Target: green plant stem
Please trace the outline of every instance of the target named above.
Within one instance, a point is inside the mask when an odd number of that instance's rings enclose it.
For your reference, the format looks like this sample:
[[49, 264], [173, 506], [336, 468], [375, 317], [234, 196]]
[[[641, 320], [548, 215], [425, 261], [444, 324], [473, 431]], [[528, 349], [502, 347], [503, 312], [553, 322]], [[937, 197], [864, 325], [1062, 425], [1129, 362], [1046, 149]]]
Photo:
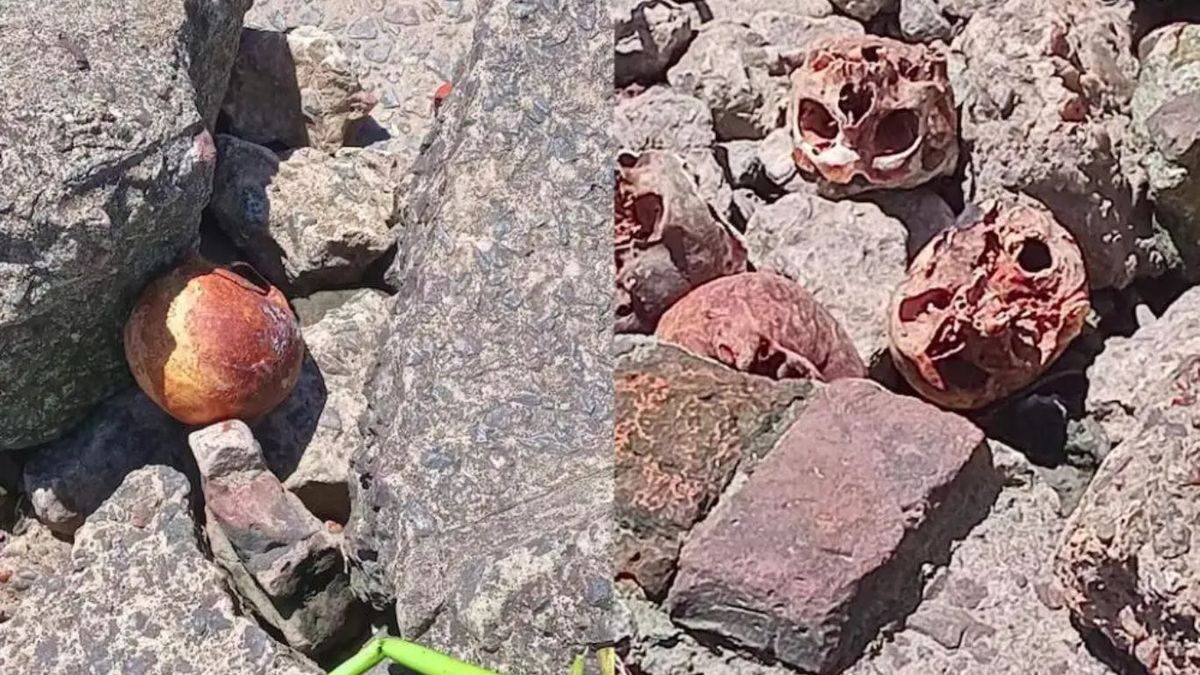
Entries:
[[371, 641], [352, 657], [332, 671], [328, 675], [362, 675], [387, 658], [421, 675], [499, 675], [499, 674], [455, 659], [422, 646], [396, 638], [378, 638]]

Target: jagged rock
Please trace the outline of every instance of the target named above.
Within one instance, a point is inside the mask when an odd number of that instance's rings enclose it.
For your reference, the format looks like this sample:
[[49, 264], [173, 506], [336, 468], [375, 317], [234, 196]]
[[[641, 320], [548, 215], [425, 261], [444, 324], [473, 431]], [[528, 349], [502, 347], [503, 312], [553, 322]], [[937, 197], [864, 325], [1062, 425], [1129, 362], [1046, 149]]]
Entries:
[[217, 136], [218, 157], [211, 207], [219, 226], [268, 280], [289, 294], [306, 295], [318, 290], [361, 284], [371, 266], [394, 244], [391, 224], [398, 190], [396, 157], [373, 149], [344, 148], [331, 155], [309, 147], [296, 150], [282, 160], [266, 148], [226, 135]]
[[638, 152], [649, 149], [669, 149], [683, 154], [693, 151], [707, 151], [715, 142], [712, 114], [703, 101], [665, 86], [654, 86], [635, 96], [622, 98], [617, 101], [613, 118], [612, 133], [618, 151]]
[[362, 627], [365, 614], [350, 591], [339, 539], [308, 511], [296, 496], [288, 492], [267, 466], [260, 448], [249, 427], [239, 420], [214, 424], [189, 434], [188, 440], [199, 469], [205, 504], [205, 529], [215, 560], [229, 572], [236, 590], [266, 622], [277, 629], [294, 649], [309, 655], [319, 655], [344, 646]]
[[777, 125], [780, 111], [786, 104], [783, 80], [773, 81], [768, 73], [770, 58], [764, 38], [741, 24], [720, 21], [703, 25], [682, 58], [668, 71], [668, 80], [675, 90], [698, 98], [708, 106], [712, 114], [715, 133], [722, 140], [761, 138]]
[[680, 553], [678, 574], [667, 598], [672, 617], [682, 625], [809, 672], [835, 672], [851, 664], [882, 624], [908, 614], [921, 599], [921, 566], [948, 556], [952, 540], [964, 535], [985, 516], [1001, 486], [982, 433], [969, 422], [911, 398], [895, 396], [869, 380], [837, 380], [818, 392], [744, 483], [732, 487], [688, 539]]
[[291, 397], [253, 428], [255, 437], [261, 442], [266, 461], [272, 470], [312, 513], [322, 519], [345, 523], [349, 516], [349, 463], [351, 454], [367, 442], [361, 427], [368, 403], [363, 388], [387, 314], [387, 296], [379, 291], [361, 290], [303, 330], [305, 344], [311, 356]]
[[815, 388], [810, 382], [801, 380], [774, 382], [764, 378], [741, 374], [668, 345], [649, 345], [629, 350], [618, 358], [615, 375], [616, 403], [616, 489], [614, 497], [617, 523], [615, 571], [618, 577], [632, 579], [651, 597], [662, 598], [674, 574], [678, 552], [688, 531], [707, 514], [740, 466], [748, 467], [769, 450]]
[[835, 10], [828, 0], [709, 0], [702, 3], [689, 3], [690, 8], [700, 21], [729, 21], [747, 25], [759, 14], [769, 12], [817, 18], [829, 17]]
[[402, 291], [392, 308], [374, 376], [367, 386], [372, 442], [353, 458], [352, 511], [346, 539], [356, 592], [380, 607], [394, 605], [401, 633], [492, 669], [536, 675], [562, 673], [583, 643], [606, 641], [611, 577], [611, 380], [612, 210], [611, 98], [593, 83], [612, 78], [612, 25], [597, 4], [576, 7], [481, 1], [470, 60], [455, 87], [473, 95], [447, 99], [439, 128], [417, 166], [398, 258], [390, 271]]
[[906, 40], [921, 42], [931, 42], [935, 40], [948, 40], [952, 37], [953, 27], [949, 20], [942, 14], [936, 0], [899, 0], [900, 6], [898, 19], [901, 34]]
[[238, 614], [227, 591], [221, 570], [203, 555], [190, 512], [188, 480], [166, 467], [150, 467], [134, 471], [76, 534], [69, 563], [60, 570], [37, 577], [0, 633], [0, 670], [13, 673], [168, 672], [222, 675], [241, 672], [317, 675], [321, 669], [273, 639], [254, 622]]
[[870, 20], [880, 13], [894, 11], [898, 0], [831, 0], [832, 4], [849, 15], [861, 20]]
[[50, 529], [32, 519], [21, 520], [11, 534], [0, 532], [0, 626], [9, 620], [16, 611], [22, 599], [39, 577], [46, 575], [54, 576], [65, 571], [69, 562], [71, 547], [69, 542], [56, 538]]
[[1163, 378], [1155, 378], [1153, 404], [1140, 411], [1138, 424], [1105, 460], [1067, 526], [1056, 559], [1057, 576], [1062, 585], [1064, 602], [1084, 627], [1096, 629], [1118, 649], [1134, 658], [1147, 672], [1175, 675], [1195, 672], [1200, 666], [1200, 649], [1195, 638], [1195, 627], [1200, 615], [1195, 602], [1200, 552], [1192, 543], [1197, 515], [1198, 464], [1200, 460], [1200, 436], [1197, 432], [1200, 394], [1200, 358], [1192, 354]]
[[[359, 134], [358, 143], [382, 142], [407, 166], [416, 156], [435, 119], [435, 97], [440, 87], [454, 79], [459, 62], [468, 53], [478, 2], [469, 0], [440, 3], [423, 0], [390, 0], [365, 3], [354, 0], [324, 0], [320, 2], [297, 2], [293, 0], [257, 0], [245, 19], [248, 27], [281, 31], [307, 26], [318, 28], [336, 37], [364, 88], [379, 99]], [[602, 80], [610, 81], [611, 73]]]
[[154, 0], [143, 2], [55, 0], [30, 5], [6, 3], [0, 9], [0, 63], [4, 63], [0, 123], [0, 227], [4, 262], [0, 282], [0, 449], [29, 447], [53, 439], [83, 420], [91, 407], [130, 384], [118, 337], [132, 300], [144, 285], [196, 242], [201, 209], [209, 195], [214, 158], [212, 140], [197, 109], [221, 94], [225, 56], [219, 49], [249, 3], [245, 0], [219, 0], [203, 3]]
[[333, 35], [312, 26], [302, 26], [286, 33], [248, 28], [242, 31], [236, 59], [221, 110], [228, 132], [247, 141], [263, 145], [277, 144], [290, 148], [312, 147], [318, 150], [332, 152], [352, 142], [377, 99], [360, 85], [352, 63]]
[[1134, 189], [1121, 171], [1118, 149], [1127, 139], [1128, 119], [1125, 114], [1137, 64], [1132, 55], [1129, 21], [1132, 2], [1007, 0], [976, 12], [953, 44], [951, 76], [956, 98], [961, 102], [961, 138], [972, 147], [965, 195], [975, 201], [996, 190], [1020, 190], [1043, 202], [1079, 242], [1083, 250], [1093, 288], [1124, 287], [1138, 276], [1155, 276], [1176, 262], [1177, 254], [1165, 236], [1155, 230]]
[[772, 11], [762, 11], [751, 18], [748, 25], [751, 30], [762, 37], [780, 56], [794, 63], [800, 63], [809, 46], [824, 38], [848, 35], [863, 35], [865, 30], [862, 24], [852, 19], [841, 16], [822, 16], [818, 17], [788, 12]]
[[635, 82], [663, 82], [668, 68], [685, 51], [694, 34], [694, 24], [699, 24], [684, 5], [668, 0], [623, 0], [612, 5], [615, 38], [615, 57], [614, 70], [616, 87], [623, 87]]
[[729, 177], [731, 187], [735, 189], [751, 188], [763, 177], [764, 169], [758, 154], [758, 143], [750, 140], [736, 140], [718, 144], [715, 153], [718, 161]]
[[873, 203], [889, 216], [901, 222], [907, 230], [907, 252], [910, 260], [936, 235], [956, 225], [956, 215], [947, 203], [936, 193], [926, 188], [918, 188], [913, 190], [895, 191], [891, 190], [875, 191], [861, 195], [856, 199]]
[[147, 465], [183, 466], [187, 452], [186, 429], [157, 406], [138, 389], [132, 388], [99, 405], [82, 425], [63, 438], [32, 451], [24, 466], [24, 486], [38, 519], [51, 529], [70, 536], [122, 483], [128, 474]]
[[904, 620], [903, 628], [875, 642], [863, 659], [846, 671], [846, 675], [924, 675], [938, 671], [960, 675], [1019, 675], [1065, 673], [1076, 675], [1110, 675], [1110, 669], [1089, 653], [1062, 606], [1053, 600], [1053, 571], [1049, 563], [1064, 521], [1059, 514], [1059, 501], [1053, 489], [1039, 478], [1035, 468], [1017, 451], [992, 442], [993, 462], [1005, 483], [988, 516], [955, 546], [948, 563], [927, 580], [920, 606]]
[[1128, 437], [1144, 409], [1157, 401], [1161, 391], [1156, 385], [1190, 356], [1200, 353], [1200, 289], [1192, 289], [1180, 296], [1156, 321], [1139, 329], [1129, 338], [1114, 336], [1105, 341], [1104, 350], [1087, 370], [1089, 386], [1086, 406], [1090, 414], [1099, 421], [1110, 441], [1116, 444]]
[[887, 345], [885, 318], [892, 293], [904, 276], [907, 265], [906, 250], [907, 231], [900, 222], [886, 215], [874, 204], [849, 201], [833, 202], [814, 195], [790, 194], [757, 210], [747, 227], [746, 241], [754, 269], [775, 271], [796, 281], [818, 300], [848, 333], [864, 362], [872, 364]]

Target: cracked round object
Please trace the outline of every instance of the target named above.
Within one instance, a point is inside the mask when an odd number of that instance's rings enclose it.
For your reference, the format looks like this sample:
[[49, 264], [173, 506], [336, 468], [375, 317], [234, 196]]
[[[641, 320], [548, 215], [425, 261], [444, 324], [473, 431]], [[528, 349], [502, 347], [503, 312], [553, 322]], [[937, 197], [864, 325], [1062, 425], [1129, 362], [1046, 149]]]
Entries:
[[1042, 374], [1080, 332], [1089, 310], [1088, 279], [1080, 249], [1071, 234], [1057, 222], [1044, 206], [1028, 197], [1009, 196], [982, 204], [976, 222], [941, 233], [918, 253], [892, 300], [889, 321], [890, 350], [897, 368], [920, 395], [935, 403], [950, 409], [978, 409], [1025, 387]]
[[745, 270], [745, 249], [713, 215], [698, 191], [694, 180], [677, 157], [667, 152], [648, 151], [637, 157], [627, 153], [620, 157], [616, 179], [614, 231], [616, 268], [615, 327], [617, 333], [652, 333], [663, 312], [693, 288], [719, 276]]
[[687, 295], [664, 314], [656, 332], [657, 337], [700, 356], [715, 359], [739, 371], [774, 378], [807, 378], [825, 381], [850, 377], [866, 377], [866, 370], [852, 342], [834, 318], [800, 285], [780, 275], [766, 272], [748, 272], [718, 279], [699, 287]]
[[298, 380], [305, 352], [299, 326], [284, 296], [244, 262], [220, 268], [196, 256], [150, 285], [141, 296], [124, 328], [124, 349], [129, 366], [142, 391], [169, 414], [187, 425], [202, 425], [238, 418], [252, 424], [287, 398]]
[[807, 52], [803, 63], [792, 73], [787, 126], [792, 139], [794, 160], [802, 173], [816, 181], [821, 192], [829, 196], [842, 196], [880, 189], [910, 189], [954, 171], [958, 160], [957, 118], [944, 54], [931, 48], [873, 36], [843, 36], [824, 39]]

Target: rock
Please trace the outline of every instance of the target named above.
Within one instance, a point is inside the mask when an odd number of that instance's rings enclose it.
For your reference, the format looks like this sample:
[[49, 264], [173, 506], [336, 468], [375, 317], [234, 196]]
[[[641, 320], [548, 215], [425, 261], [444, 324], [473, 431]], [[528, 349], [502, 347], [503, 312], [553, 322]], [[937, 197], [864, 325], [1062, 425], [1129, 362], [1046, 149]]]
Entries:
[[731, 22], [713, 22], [703, 26], [681, 59], [668, 71], [668, 80], [674, 89], [704, 101], [712, 112], [715, 134], [722, 140], [761, 138], [777, 125], [780, 111], [786, 104], [785, 94], [786, 85], [781, 81], [771, 81], [767, 71], [770, 58], [764, 38], [748, 28]]
[[360, 85], [350, 58], [344, 53], [333, 35], [312, 26], [302, 26], [286, 33], [250, 29], [243, 30], [227, 92], [221, 108], [228, 132], [244, 140], [263, 145], [278, 144], [288, 148], [312, 147], [321, 151], [332, 152], [352, 142], [377, 99]]
[[737, 140], [718, 144], [715, 151], [717, 160], [729, 177], [731, 187], [735, 189], [750, 188], [757, 184], [763, 175], [764, 169], [758, 154], [758, 142], [743, 140]]
[[203, 54], [213, 60], [199, 63], [198, 49], [219, 46], [248, 3], [243, 0], [221, 0], [203, 3], [153, 0], [134, 4], [56, 0], [27, 7], [6, 3], [0, 11], [0, 63], [4, 63], [0, 124], [0, 219], [5, 263], [0, 281], [0, 449], [25, 448], [51, 440], [82, 421], [92, 406], [129, 385], [119, 335], [131, 302], [143, 285], [196, 244], [200, 212], [209, 195], [215, 152], [198, 107], [219, 94], [222, 53]]
[[772, 131], [758, 143], [758, 158], [763, 168], [765, 176], [770, 184], [787, 191], [794, 191], [787, 188], [797, 185], [809, 186], [810, 184], [797, 178], [798, 172], [792, 153], [793, 147], [790, 134], [786, 128], [779, 128]]
[[948, 557], [951, 541], [962, 536], [985, 516], [1000, 486], [982, 433], [967, 421], [912, 399], [891, 394], [873, 382], [845, 379], [830, 384], [816, 396], [744, 483], [727, 494], [685, 542], [679, 561], [679, 571], [668, 598], [672, 618], [680, 624], [808, 672], [838, 672], [852, 662], [883, 624], [910, 612], [921, 598], [922, 565]]
[[845, 675], [925, 675], [936, 671], [966, 675], [1017, 675], [1067, 673], [1074, 675], [1109, 675], [1110, 669], [1089, 653], [1062, 606], [1044, 601], [1053, 580], [1049, 563], [1064, 521], [1059, 515], [1059, 501], [1053, 489], [1039, 478], [1035, 467], [1016, 451], [993, 442], [991, 446], [995, 466], [1005, 482], [987, 518], [953, 549], [950, 560], [928, 579], [920, 606], [905, 619], [903, 628], [873, 644], [865, 657], [847, 671]]
[[1200, 552], [1191, 545], [1196, 514], [1197, 465], [1200, 442], [1197, 432], [1197, 393], [1200, 389], [1200, 358], [1191, 355], [1164, 378], [1155, 378], [1155, 403], [1140, 412], [1137, 426], [1107, 457], [1065, 529], [1056, 559], [1057, 576], [1063, 588], [1063, 602], [1084, 627], [1098, 630], [1116, 649], [1133, 657], [1146, 671], [1171, 675], [1194, 672], [1200, 663], [1200, 650], [1194, 636], [1198, 613], [1194, 601]]
[[1195, 226], [1200, 210], [1196, 205], [1200, 190], [1194, 174], [1200, 169], [1200, 157], [1196, 149], [1200, 102], [1200, 67], [1191, 55], [1200, 45], [1200, 27], [1191, 24], [1175, 23], [1159, 29], [1144, 38], [1140, 46], [1141, 66], [1131, 102], [1132, 130], [1142, 152], [1130, 154], [1139, 160], [1141, 170], [1145, 172], [1150, 195], [1194, 277], [1200, 263], [1200, 233]]
[[281, 160], [265, 148], [225, 135], [217, 136], [219, 157], [211, 206], [219, 226], [267, 279], [291, 295], [305, 295], [325, 289], [363, 284], [369, 269], [396, 241], [391, 226], [397, 195], [397, 165], [393, 155], [371, 149], [344, 148], [331, 155], [312, 148], [300, 148]]
[[214, 424], [189, 434], [188, 440], [199, 469], [205, 502], [205, 528], [215, 561], [230, 573], [235, 590], [254, 608], [255, 613], [280, 632], [290, 646], [307, 655], [328, 654], [331, 650], [345, 646], [363, 626], [364, 613], [351, 592], [339, 540], [290, 493], [267, 467], [260, 448], [249, 427], [239, 420]]
[[674, 574], [676, 560], [685, 536], [696, 523], [702, 521], [740, 466], [748, 467], [769, 450], [815, 388], [805, 380], [772, 381], [727, 369], [669, 345], [651, 345], [631, 350], [618, 358], [615, 375], [616, 401], [616, 487], [614, 498], [617, 526], [615, 574], [638, 583], [651, 598], [662, 598]]
[[832, 4], [850, 16], [865, 21], [873, 18], [880, 13], [894, 11], [897, 0], [831, 0]]
[[292, 30], [304, 26], [315, 27], [334, 36], [351, 60], [354, 71], [364, 89], [380, 99], [363, 126], [355, 144], [382, 143], [399, 157], [402, 167], [410, 164], [435, 122], [435, 96], [441, 86], [454, 80], [460, 62], [470, 48], [472, 30], [478, 11], [476, 1], [430, 2], [423, 0], [397, 0], [362, 2], [338, 0], [310, 3], [287, 0], [257, 0], [245, 19], [248, 27], [278, 31]]
[[806, 17], [821, 18], [830, 16], [834, 10], [829, 0], [712, 0], [702, 3], [690, 3], [691, 9], [701, 21], [727, 21], [749, 25], [756, 15], [768, 12]]
[[63, 438], [40, 447], [30, 454], [24, 466], [24, 486], [38, 519], [53, 531], [71, 536], [95, 510], [113, 494], [131, 472], [148, 465], [183, 466], [187, 464], [186, 428], [157, 406], [138, 389], [131, 388], [98, 406], [81, 426]]
[[767, 44], [776, 47], [781, 56], [786, 57], [795, 62], [799, 62], [809, 47], [818, 41], [830, 37], [849, 35], [863, 35], [865, 31], [863, 25], [857, 21], [843, 16], [825, 16], [817, 17], [778, 11], [762, 11], [752, 17], [748, 25], [751, 30], [764, 38]]
[[649, 149], [666, 149], [685, 154], [691, 151], [707, 151], [715, 142], [712, 114], [703, 101], [665, 86], [655, 86], [638, 95], [617, 100], [613, 118], [612, 133], [618, 151], [637, 153]]
[[664, 81], [667, 70], [687, 48], [695, 33], [693, 16], [684, 5], [662, 0], [623, 0], [612, 6], [614, 27], [615, 53], [614, 73], [616, 87], [623, 87], [636, 82], [652, 83]]
[[345, 523], [349, 517], [349, 455], [368, 442], [361, 428], [368, 404], [363, 388], [388, 311], [386, 294], [371, 290], [359, 290], [343, 304], [327, 312], [320, 320], [304, 329], [305, 344], [312, 359], [303, 370], [295, 393], [277, 409], [253, 427], [255, 437], [261, 442], [265, 458], [271, 469], [314, 515], [322, 519]]
[[1126, 107], [1136, 65], [1130, 44], [1129, 18], [1132, 2], [1107, 3], [1102, 0], [1071, 1], [1008, 0], [976, 13], [953, 44], [951, 74], [956, 98], [961, 102], [962, 140], [972, 147], [966, 196], [973, 201], [994, 190], [1022, 191], [1046, 204], [1079, 242], [1086, 258], [1092, 288], [1124, 287], [1137, 277], [1157, 276], [1178, 257], [1168, 242], [1154, 230], [1145, 209], [1135, 202], [1135, 189], [1122, 174], [1117, 149], [1126, 141], [1128, 120], [1120, 111]]
[[40, 576], [53, 576], [63, 573], [69, 563], [71, 544], [55, 537], [51, 530], [33, 519], [23, 519], [11, 534], [0, 532], [0, 568], [0, 602], [0, 626], [8, 621], [18, 609], [24, 596]]
[[931, 42], [937, 40], [949, 41], [953, 33], [953, 28], [949, 20], [941, 14], [939, 7], [935, 0], [900, 0], [899, 19], [900, 33], [906, 40], [920, 42]]
[[1130, 337], [1114, 336], [1105, 341], [1104, 348], [1087, 371], [1089, 386], [1086, 405], [1089, 414], [1100, 422], [1109, 440], [1115, 445], [1128, 437], [1144, 409], [1158, 401], [1162, 391], [1155, 386], [1189, 357], [1200, 352], [1200, 289], [1191, 289], [1176, 299], [1156, 321], [1139, 329]]
[[427, 153], [420, 159], [404, 216], [401, 252], [390, 272], [401, 291], [390, 311], [374, 375], [368, 385], [370, 444], [353, 455], [352, 513], [345, 537], [357, 593], [378, 607], [394, 606], [401, 634], [493, 670], [536, 674], [562, 673], [583, 643], [607, 642], [611, 635], [605, 624], [611, 600], [611, 414], [612, 171], [609, 135], [612, 101], [595, 83], [611, 78], [612, 27], [596, 5], [560, 6], [482, 1], [469, 61], [454, 87], [473, 94], [447, 100]]
[[945, 230], [955, 226], [956, 222], [955, 214], [948, 204], [936, 193], [926, 188], [918, 188], [914, 190], [897, 191], [889, 190], [869, 192], [857, 198], [875, 204], [887, 215], [902, 222], [908, 232], [907, 243], [907, 254], [911, 260], [933, 237]]
[[886, 347], [886, 315], [891, 294], [904, 277], [907, 264], [904, 226], [872, 204], [848, 201], [833, 202], [813, 195], [791, 194], [758, 209], [748, 225], [746, 238], [751, 262], [756, 269], [775, 271], [796, 281], [827, 309], [851, 338], [864, 362], [872, 364]]
[[242, 672], [316, 675], [322, 671], [301, 656], [279, 644], [251, 620], [237, 614], [220, 569], [205, 557], [196, 538], [196, 524], [190, 515], [188, 480], [166, 467], [149, 467], [133, 472], [77, 533], [68, 565], [54, 573], [39, 576], [0, 633], [0, 670], [7, 672], [189, 672], [215, 675]]

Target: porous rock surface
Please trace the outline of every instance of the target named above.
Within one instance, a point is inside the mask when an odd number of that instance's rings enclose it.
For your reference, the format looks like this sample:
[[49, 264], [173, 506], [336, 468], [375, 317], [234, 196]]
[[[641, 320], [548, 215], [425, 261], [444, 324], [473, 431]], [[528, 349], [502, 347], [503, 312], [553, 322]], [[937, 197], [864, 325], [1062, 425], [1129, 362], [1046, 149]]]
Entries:
[[164, 467], [149, 467], [133, 472], [77, 533], [68, 564], [58, 571], [38, 577], [0, 633], [0, 671], [16, 673], [33, 672], [83, 673], [88, 672], [187, 672], [213, 675], [243, 672], [297, 675], [323, 672], [305, 658], [278, 643], [251, 620], [239, 614], [227, 590], [222, 572], [203, 554], [192, 515], [188, 482], [181, 474]]
[[215, 152], [204, 120], [223, 93], [239, 23], [249, 1], [57, 0], [32, 4], [6, 3], [0, 8], [0, 79], [4, 84], [0, 110], [0, 324], [0, 449], [28, 447], [54, 438], [81, 421], [91, 407], [129, 384], [120, 347], [120, 328], [136, 294], [151, 279], [195, 243], [201, 209], [209, 196]]
[[402, 216], [401, 254], [389, 272], [400, 291], [387, 324], [377, 369], [367, 388], [372, 439], [353, 458], [352, 516], [345, 535], [357, 593], [378, 606], [394, 606], [402, 633], [492, 669], [538, 674], [562, 672], [583, 645], [609, 639], [605, 621], [611, 600], [612, 406], [609, 305], [614, 281], [611, 270], [611, 164], [607, 132], [612, 100], [591, 83], [608, 81], [612, 72], [612, 26], [600, 4], [551, 5], [500, 1], [479, 3], [475, 40], [456, 88], [471, 95], [447, 99]]

